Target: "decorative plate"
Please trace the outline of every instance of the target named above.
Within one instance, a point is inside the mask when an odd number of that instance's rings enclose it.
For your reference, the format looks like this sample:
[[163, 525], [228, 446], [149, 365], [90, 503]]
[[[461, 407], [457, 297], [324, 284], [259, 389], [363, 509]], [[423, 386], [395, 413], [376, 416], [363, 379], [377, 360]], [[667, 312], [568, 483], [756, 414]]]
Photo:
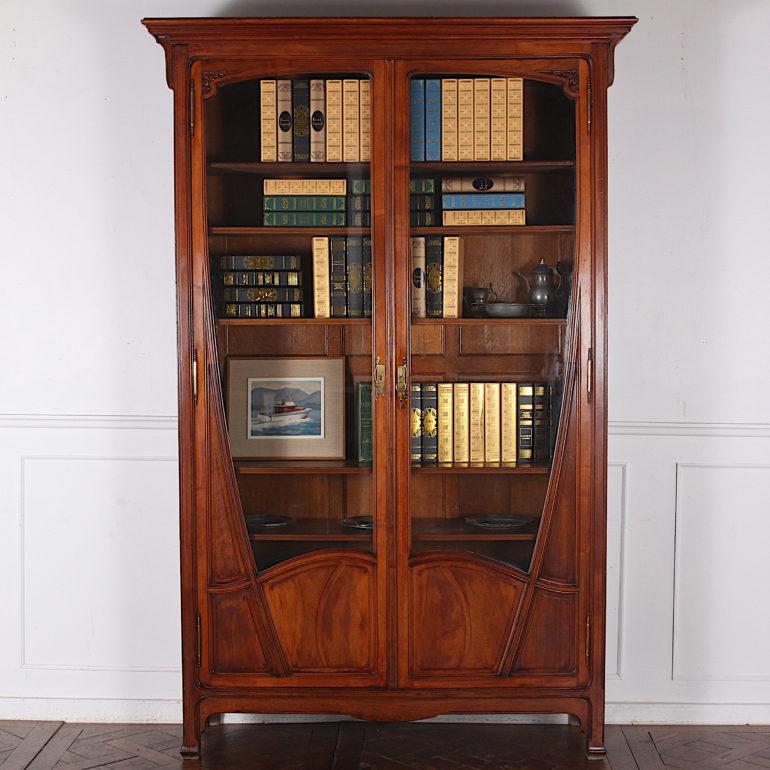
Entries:
[[532, 528], [538, 521], [535, 517], [520, 515], [494, 515], [480, 514], [480, 515], [465, 517], [464, 521], [468, 524], [474, 526], [487, 530], [504, 531], [522, 531]]
[[272, 515], [268, 514], [262, 515], [253, 514], [245, 516], [246, 524], [248, 529], [258, 529], [282, 527], [294, 522], [294, 517], [283, 515]]
[[373, 530], [373, 517], [370, 515], [362, 515], [360, 516], [356, 516], [343, 519], [342, 524], [348, 527], [367, 530]]

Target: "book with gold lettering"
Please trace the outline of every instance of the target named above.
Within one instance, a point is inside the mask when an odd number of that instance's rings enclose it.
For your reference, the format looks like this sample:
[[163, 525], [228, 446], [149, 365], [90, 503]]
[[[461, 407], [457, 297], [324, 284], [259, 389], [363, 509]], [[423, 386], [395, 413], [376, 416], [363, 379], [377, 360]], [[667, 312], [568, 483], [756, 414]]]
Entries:
[[305, 79], [298, 79], [293, 81], [292, 87], [293, 109], [293, 160], [297, 162], [310, 162], [310, 82]]
[[507, 148], [506, 152], [507, 160], [523, 160], [523, 113], [524, 105], [523, 78], [507, 78], [507, 94], [506, 137]]
[[321, 79], [310, 79], [310, 162], [326, 162], [326, 128], [325, 81]]
[[422, 464], [435, 464], [438, 460], [438, 396], [437, 383], [433, 382], [429, 383], [422, 382], [421, 405], [422, 429], [421, 446]]
[[345, 196], [347, 189], [347, 179], [264, 179], [263, 186], [263, 192], [265, 196], [282, 195], [327, 196]]
[[222, 270], [301, 270], [301, 258], [297, 255], [221, 255], [219, 259], [219, 265]]
[[262, 162], [277, 162], [277, 117], [276, 80], [260, 80], [260, 158]]
[[438, 463], [452, 463], [453, 459], [454, 431], [453, 426], [453, 383], [438, 383]]
[[533, 461], [538, 462], [548, 462], [550, 458], [550, 416], [549, 387], [545, 382], [534, 383], [533, 398]]
[[361, 79], [360, 84], [360, 161], [367, 162], [371, 160], [371, 81], [368, 79]]
[[427, 236], [425, 249], [426, 289], [426, 315], [430, 318], [441, 318], [443, 309], [443, 240], [441, 236]]
[[422, 384], [418, 382], [412, 382], [410, 386], [410, 421], [411, 431], [410, 454], [412, 464], [420, 464], [422, 460], [422, 402], [421, 398], [422, 388]]
[[474, 78], [474, 160], [483, 161], [490, 161], [490, 78]]
[[443, 318], [460, 318], [462, 314], [463, 268], [463, 257], [462, 240], [456, 236], [445, 236], [443, 244], [443, 293], [442, 297], [443, 311]]
[[343, 79], [343, 162], [358, 162], [360, 158], [360, 96], [359, 79]]
[[458, 80], [458, 161], [474, 161], [474, 79], [464, 78]]
[[441, 160], [446, 161], [458, 161], [458, 82], [456, 78], [444, 78], [441, 82], [441, 108], [442, 112], [441, 149]]
[[485, 459], [485, 412], [484, 403], [485, 387], [484, 383], [470, 383], [469, 416], [469, 458], [471, 463], [483, 463]]
[[494, 209], [476, 210], [456, 209], [442, 212], [443, 222], [445, 226], [526, 225], [525, 209]]
[[443, 177], [441, 183], [443, 193], [482, 193], [491, 192], [496, 193], [525, 192], [524, 176], [502, 175], [495, 176], [481, 176], [475, 177], [471, 176]]
[[277, 123], [277, 153], [279, 162], [291, 162], [293, 158], [293, 127], [292, 104], [292, 80], [277, 80], [277, 112], [278, 116]]
[[491, 78], [490, 83], [490, 161], [506, 161], [507, 145], [507, 83], [505, 78]]
[[500, 429], [500, 383], [485, 383], [484, 390], [484, 422], [485, 462], [500, 462], [501, 454]]
[[453, 450], [453, 460], [455, 464], [469, 463], [469, 383], [454, 383], [453, 388], [454, 435]]
[[342, 162], [343, 158], [343, 103], [342, 80], [336, 79], [326, 80], [326, 162]]
[[517, 398], [517, 412], [518, 434], [517, 445], [518, 463], [531, 463], [533, 459], [534, 398], [534, 386], [531, 382], [526, 384], [519, 384]]
[[412, 271], [411, 294], [411, 312], [413, 317], [420, 318], [426, 317], [426, 249], [425, 237], [415, 237], [411, 237], [411, 251]]
[[312, 242], [313, 274], [313, 287], [314, 317], [319, 318], [330, 318], [330, 274], [329, 237], [313, 237]]
[[508, 463], [514, 463], [517, 459], [517, 383], [505, 382], [501, 384], [501, 410], [500, 430], [501, 436], [501, 462]]

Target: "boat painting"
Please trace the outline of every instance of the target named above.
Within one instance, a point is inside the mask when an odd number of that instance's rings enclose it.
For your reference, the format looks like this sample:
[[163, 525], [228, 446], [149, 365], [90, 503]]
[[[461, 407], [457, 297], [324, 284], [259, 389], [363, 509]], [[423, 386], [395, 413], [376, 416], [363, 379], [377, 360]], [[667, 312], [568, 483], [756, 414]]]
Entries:
[[248, 378], [248, 413], [249, 417], [248, 434], [250, 440], [282, 438], [324, 438], [324, 377], [301, 378], [291, 377], [289, 378]]

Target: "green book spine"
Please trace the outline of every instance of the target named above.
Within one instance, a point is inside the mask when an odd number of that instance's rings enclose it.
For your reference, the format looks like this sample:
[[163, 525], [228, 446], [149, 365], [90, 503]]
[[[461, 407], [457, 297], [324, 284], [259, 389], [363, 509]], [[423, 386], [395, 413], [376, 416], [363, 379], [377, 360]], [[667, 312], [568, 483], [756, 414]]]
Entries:
[[429, 227], [436, 226], [439, 224], [436, 212], [432, 211], [410, 211], [410, 223], [412, 227]]
[[370, 212], [363, 212], [355, 211], [348, 214], [348, 221], [350, 226], [357, 227], [370, 227], [371, 217]]
[[219, 257], [220, 268], [224, 270], [297, 270], [301, 269], [301, 258], [298, 256], [278, 255], [258, 256], [250, 255], [228, 255]]
[[302, 273], [298, 271], [223, 271], [221, 275], [223, 285], [227, 287], [234, 286], [302, 286]]
[[438, 402], [437, 383], [422, 383], [421, 414], [422, 431], [421, 446], [422, 462], [426, 464], [438, 463]]
[[411, 433], [410, 451], [412, 464], [420, 464], [422, 461], [422, 400], [421, 396], [422, 384], [417, 382], [412, 382], [410, 387]]
[[293, 98], [293, 161], [298, 162], [310, 162], [310, 103], [309, 80], [293, 80], [292, 94]]
[[223, 297], [224, 302], [269, 303], [290, 303], [303, 302], [303, 289], [299, 287], [286, 287], [264, 286], [262, 287], [229, 287], [223, 289]]
[[443, 245], [443, 238], [439, 236], [427, 236], [426, 241], [426, 255], [425, 259], [426, 281], [426, 317], [441, 318], [443, 311], [443, 261], [442, 257]]
[[370, 211], [371, 203], [371, 197], [367, 194], [354, 194], [347, 197], [347, 212], [366, 211]]
[[545, 383], [535, 383], [533, 397], [533, 458], [535, 462], [549, 462], [551, 453], [550, 444], [550, 417], [549, 386]]
[[364, 317], [372, 317], [372, 261], [371, 236], [364, 236], [362, 240], [363, 285], [363, 313]]
[[264, 217], [264, 226], [291, 227], [332, 227], [345, 226], [346, 217], [344, 212], [265, 212]]
[[300, 303], [228, 303], [222, 307], [222, 316], [226, 318], [299, 318], [304, 317], [304, 305]]
[[410, 211], [434, 211], [436, 207], [436, 196], [432, 194], [410, 194]]
[[347, 317], [363, 317], [364, 304], [363, 277], [363, 236], [348, 236], [347, 241], [346, 263], [347, 277]]
[[357, 195], [370, 194], [370, 179], [352, 179], [351, 182], [351, 193]]
[[358, 463], [362, 465], [371, 465], [373, 460], [372, 437], [372, 383], [368, 382], [357, 383], [356, 406], [357, 448]]
[[436, 190], [435, 179], [431, 178], [412, 178], [410, 181], [410, 193], [417, 194], [424, 193], [435, 193]]
[[517, 396], [517, 413], [518, 435], [517, 460], [521, 463], [531, 463], [533, 459], [534, 400], [534, 386], [530, 383], [525, 384], [519, 384]]
[[347, 317], [347, 281], [346, 258], [346, 239], [342, 237], [331, 237], [329, 241], [330, 255], [330, 275], [331, 289], [330, 293], [331, 305], [331, 317]]
[[344, 196], [298, 195], [272, 195], [264, 197], [264, 210], [280, 212], [300, 211], [317, 212], [345, 211], [346, 201]]

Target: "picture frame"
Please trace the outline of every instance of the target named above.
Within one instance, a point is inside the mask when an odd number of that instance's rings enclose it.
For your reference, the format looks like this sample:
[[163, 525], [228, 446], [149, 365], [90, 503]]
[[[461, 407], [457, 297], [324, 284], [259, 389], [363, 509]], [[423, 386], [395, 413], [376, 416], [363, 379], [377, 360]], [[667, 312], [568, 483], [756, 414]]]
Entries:
[[227, 417], [231, 453], [234, 458], [255, 458], [275, 460], [343, 460], [345, 456], [345, 398], [344, 359], [340, 357], [306, 358], [261, 358], [229, 357], [227, 363]]

